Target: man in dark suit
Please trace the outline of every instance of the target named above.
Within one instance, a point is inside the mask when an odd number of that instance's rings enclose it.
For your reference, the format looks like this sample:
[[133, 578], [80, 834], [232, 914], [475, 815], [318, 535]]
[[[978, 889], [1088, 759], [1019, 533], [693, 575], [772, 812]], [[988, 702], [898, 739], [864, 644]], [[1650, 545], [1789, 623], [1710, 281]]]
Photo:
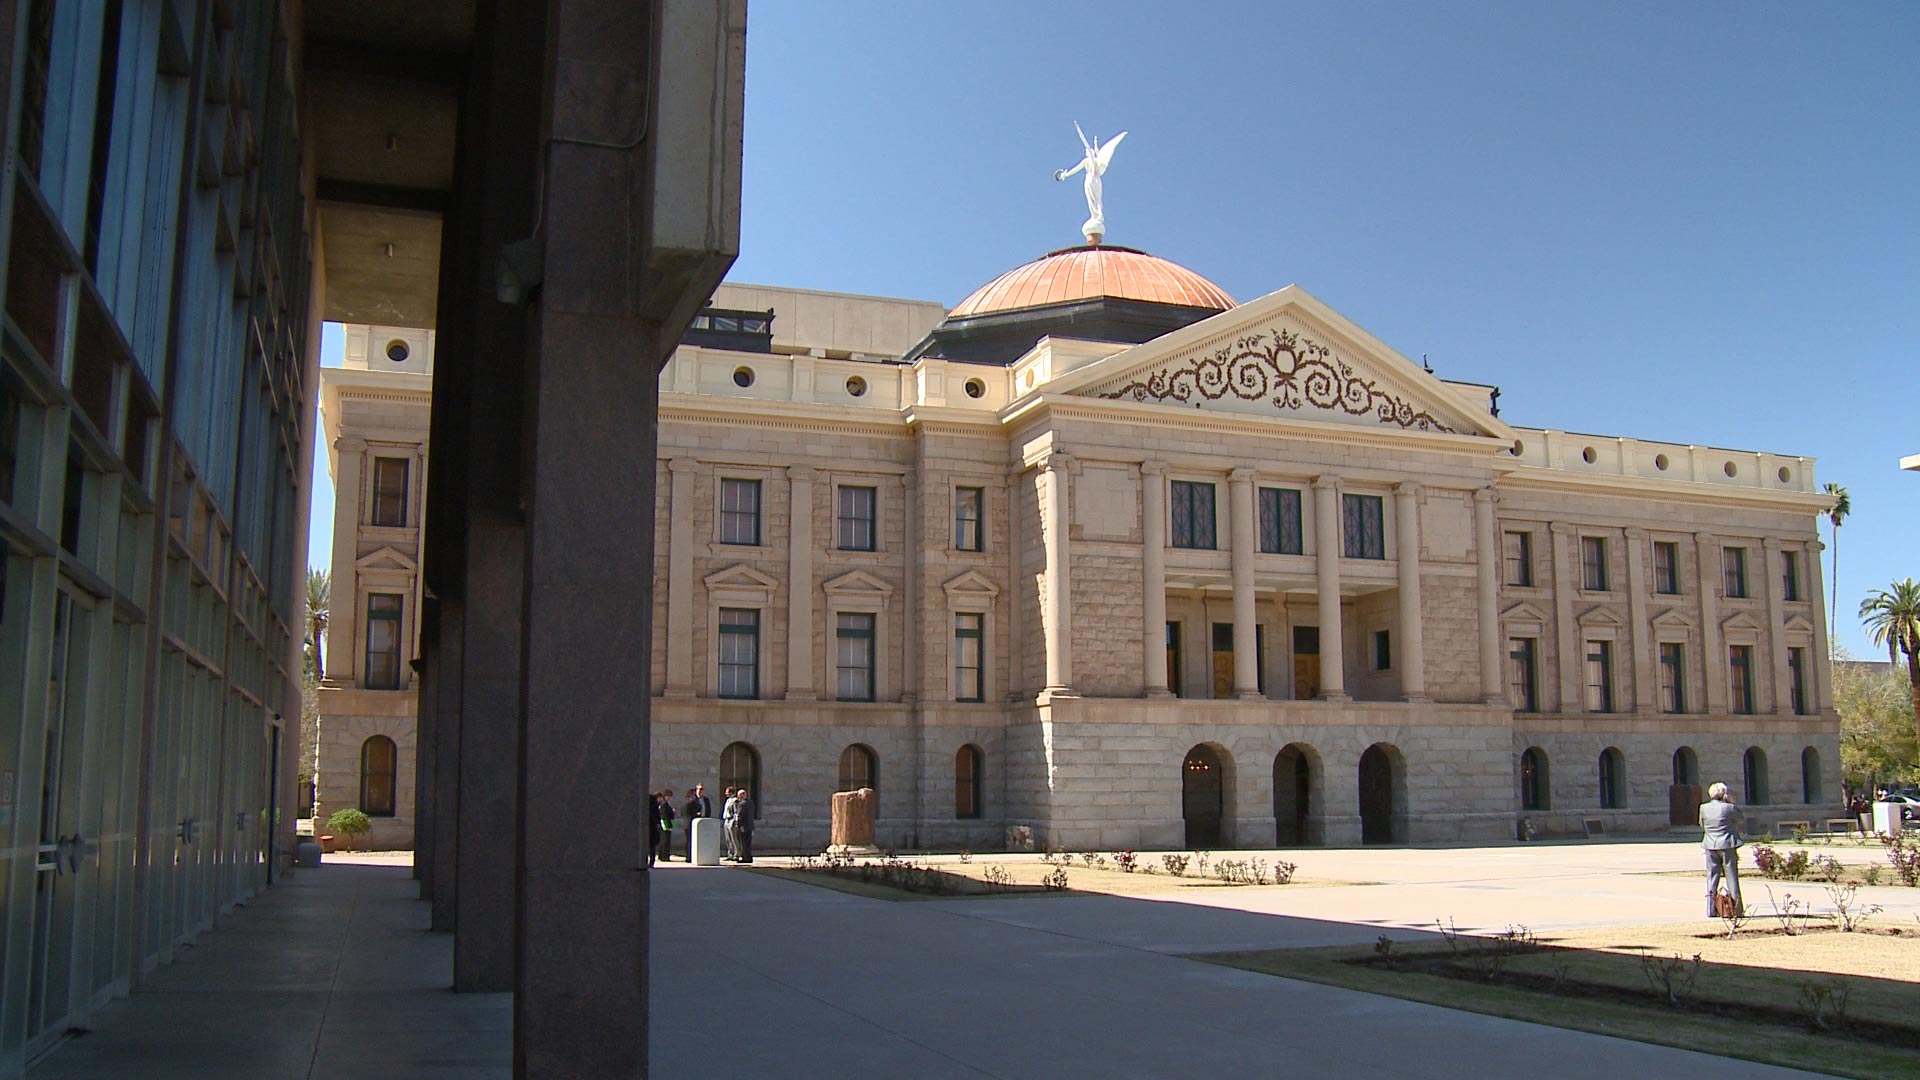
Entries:
[[752, 838], [754, 826], [754, 806], [745, 788], [736, 794], [734, 817], [734, 833], [736, 861], [742, 863], [752, 863]]
[[704, 784], [697, 784], [691, 792], [682, 810], [687, 823], [687, 860], [693, 862], [693, 849], [694, 821], [712, 816], [711, 801], [704, 795]]

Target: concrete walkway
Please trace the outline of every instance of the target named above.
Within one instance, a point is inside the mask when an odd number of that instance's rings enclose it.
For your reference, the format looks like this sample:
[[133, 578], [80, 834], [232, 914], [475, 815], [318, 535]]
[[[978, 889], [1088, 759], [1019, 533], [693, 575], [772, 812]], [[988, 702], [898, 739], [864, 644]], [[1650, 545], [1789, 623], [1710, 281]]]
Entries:
[[[1806, 1074], [1234, 971], [1181, 958], [1185, 952], [1371, 941], [1383, 931], [1405, 938], [1449, 915], [1463, 928], [1525, 923], [1537, 929], [1693, 919], [1702, 901], [1699, 881], [1657, 872], [1694, 869], [1698, 850], [1682, 843], [1289, 852], [1304, 876], [1389, 884], [1276, 890], [1206, 889], [1149, 899], [1075, 896], [887, 903], [725, 868], [662, 867], [653, 874], [652, 1075], [706, 1080], [853, 1075], [940, 1077], [1275, 1075], [1366, 1077], [1590, 1077], [1711, 1075], [1722, 1080]], [[98, 1013], [94, 1032], [65, 1042], [28, 1074], [34, 1080], [181, 1080], [502, 1078], [510, 1075], [510, 997], [450, 993], [451, 938], [430, 932], [404, 861], [377, 865], [332, 864], [284, 882], [150, 978], [143, 992]], [[1912, 890], [1875, 890], [1899, 922], [1920, 908]]]

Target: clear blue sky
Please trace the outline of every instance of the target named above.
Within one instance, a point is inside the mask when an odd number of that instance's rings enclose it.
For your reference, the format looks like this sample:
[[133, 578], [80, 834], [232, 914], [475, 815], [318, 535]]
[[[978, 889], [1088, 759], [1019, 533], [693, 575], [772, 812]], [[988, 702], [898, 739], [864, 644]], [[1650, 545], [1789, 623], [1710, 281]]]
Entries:
[[1911, 3], [1474, 4], [989, 3], [755, 0], [750, 9], [742, 249], [732, 280], [955, 302], [1000, 271], [1079, 240], [1081, 185], [1050, 178], [1080, 158], [1072, 121], [1103, 137], [1129, 129], [1104, 188], [1110, 240], [1190, 265], [1244, 301], [1296, 282], [1408, 356], [1428, 354], [1441, 376], [1500, 384], [1504, 417], [1518, 424], [1815, 456], [1819, 479], [1848, 485], [1856, 507], [1840, 535], [1840, 645], [1871, 654], [1850, 613], [1868, 589], [1920, 572], [1920, 473], [1900, 473], [1897, 458], [1920, 451], [1913, 373], [1920, 350], [1920, 8]]

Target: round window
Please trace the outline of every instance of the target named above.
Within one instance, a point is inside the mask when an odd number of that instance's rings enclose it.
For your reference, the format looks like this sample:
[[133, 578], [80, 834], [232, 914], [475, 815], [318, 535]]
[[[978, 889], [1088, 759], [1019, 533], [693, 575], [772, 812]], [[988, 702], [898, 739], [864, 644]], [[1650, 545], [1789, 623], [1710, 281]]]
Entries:
[[755, 380], [755, 375], [751, 368], [743, 366], [734, 371], [732, 377], [736, 386], [743, 388], [751, 387]]
[[846, 380], [845, 387], [848, 394], [853, 397], [862, 397], [867, 391], [868, 387], [866, 382], [861, 376], [851, 376]]
[[1597, 460], [1597, 451], [1592, 447], [1586, 447], [1582, 453], [1582, 459], [1585, 463], [1594, 464]]
[[1730, 478], [1737, 476], [1738, 470], [1737, 465], [1731, 461], [1727, 461], [1723, 467], [1723, 471], [1726, 476]]
[[985, 390], [984, 383], [978, 379], [968, 379], [964, 384], [964, 391], [968, 397], [976, 399], [983, 397]]
[[1778, 477], [1780, 482], [1787, 483], [1791, 481], [1792, 475], [1790, 469], [1782, 466], [1778, 471]]
[[1669, 466], [1669, 459], [1664, 453], [1655, 455], [1654, 463], [1657, 469], [1661, 471], [1666, 471]]
[[410, 356], [410, 346], [403, 340], [396, 339], [389, 342], [386, 347], [386, 355], [393, 363], [402, 363], [408, 360]]
[[1525, 451], [1525, 445], [1523, 441], [1519, 440], [1515, 440], [1510, 450], [1511, 455], [1518, 457], [1523, 455]]

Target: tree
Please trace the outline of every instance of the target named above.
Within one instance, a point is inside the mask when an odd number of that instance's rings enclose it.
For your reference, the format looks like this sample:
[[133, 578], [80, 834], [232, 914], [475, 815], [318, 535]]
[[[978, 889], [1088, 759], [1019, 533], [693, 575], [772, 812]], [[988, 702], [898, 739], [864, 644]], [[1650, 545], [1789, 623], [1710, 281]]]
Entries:
[[1859, 613], [1872, 642], [1888, 647], [1889, 662], [1897, 667], [1904, 653], [1910, 690], [1915, 709], [1916, 723], [1920, 723], [1920, 584], [1910, 577], [1892, 584], [1891, 589], [1874, 590], [1861, 605]]
[[329, 572], [310, 568], [306, 582], [306, 618], [305, 651], [306, 667], [316, 681], [324, 677], [324, 661], [322, 643], [329, 621], [331, 583]]
[[[323, 640], [328, 626], [331, 588], [330, 572], [310, 569], [307, 578], [302, 699], [298, 780], [318, 797], [315, 770], [321, 718], [319, 707], [319, 683], [324, 674]], [[311, 815], [314, 806], [302, 807], [302, 815]]]
[[1851, 510], [1850, 498], [1847, 488], [1832, 481], [1824, 485], [1824, 492], [1835, 500], [1826, 515], [1832, 528], [1833, 549], [1832, 562], [1833, 569], [1828, 584], [1830, 599], [1830, 616], [1829, 641], [1833, 641], [1837, 626], [1837, 602], [1839, 593], [1837, 577], [1838, 543], [1838, 529]]
[[1842, 774], [1852, 789], [1869, 791], [1884, 784], [1920, 781], [1920, 739], [1916, 735], [1911, 692], [1906, 680], [1898, 670], [1858, 661], [1841, 651], [1831, 664], [1833, 699], [1840, 719], [1840, 741]]

